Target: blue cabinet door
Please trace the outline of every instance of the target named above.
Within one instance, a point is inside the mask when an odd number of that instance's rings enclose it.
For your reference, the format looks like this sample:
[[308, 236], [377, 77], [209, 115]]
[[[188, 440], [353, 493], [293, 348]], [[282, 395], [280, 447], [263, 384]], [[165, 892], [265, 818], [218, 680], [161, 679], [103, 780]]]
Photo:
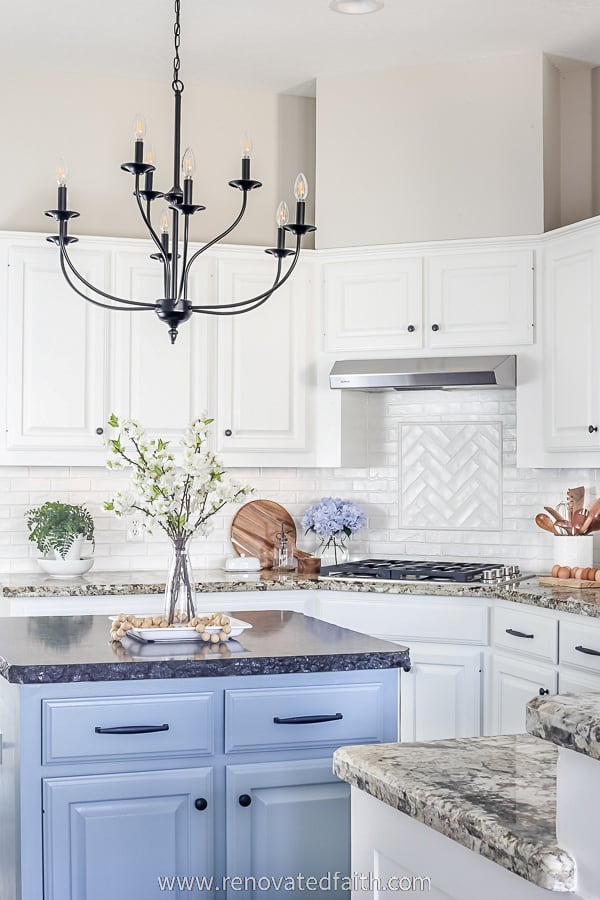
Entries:
[[[323, 759], [227, 766], [226, 770], [227, 814], [227, 874], [240, 880], [229, 885], [228, 900], [249, 900], [277, 892], [288, 898], [306, 898], [307, 893], [327, 893], [327, 897], [347, 900], [349, 893], [342, 887], [350, 872], [350, 787], [332, 774], [331, 756]], [[309, 878], [318, 881], [306, 883]]]
[[[201, 892], [194, 883], [176, 880], [212, 875], [213, 869], [214, 804], [212, 768], [207, 768], [45, 779], [43, 783], [44, 817], [44, 900], [154, 900], [159, 898], [189, 896], [191, 890]], [[211, 896], [209, 890], [201, 896]]]

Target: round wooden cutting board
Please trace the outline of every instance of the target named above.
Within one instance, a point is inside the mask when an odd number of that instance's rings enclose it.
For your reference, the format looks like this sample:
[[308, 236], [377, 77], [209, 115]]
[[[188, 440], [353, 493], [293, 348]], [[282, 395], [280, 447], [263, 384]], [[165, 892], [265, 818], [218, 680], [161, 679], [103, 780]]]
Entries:
[[233, 519], [231, 529], [231, 540], [235, 551], [238, 555], [255, 556], [259, 558], [262, 568], [271, 568], [273, 564], [273, 550], [283, 522], [284, 529], [291, 545], [295, 547], [296, 539], [296, 529], [293, 519], [287, 510], [276, 502], [268, 500], [255, 500], [247, 503], [237, 511]]

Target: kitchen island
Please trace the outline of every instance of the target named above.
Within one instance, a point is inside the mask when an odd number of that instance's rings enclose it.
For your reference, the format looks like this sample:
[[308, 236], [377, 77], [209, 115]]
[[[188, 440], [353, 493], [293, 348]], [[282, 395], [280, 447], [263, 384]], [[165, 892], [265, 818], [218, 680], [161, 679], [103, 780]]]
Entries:
[[323, 876], [330, 872], [349, 872], [349, 800], [347, 786], [331, 775], [331, 753], [340, 744], [388, 741], [398, 737], [398, 668], [409, 665], [408, 650], [291, 611], [267, 610], [236, 614], [251, 625], [238, 639], [212, 648], [199, 642], [182, 646], [143, 645], [128, 637], [120, 645], [109, 642], [109, 621], [103, 616], [24, 617], [3, 619], [0, 631], [0, 730], [2, 734], [2, 764], [0, 768], [0, 898], [9, 900], [148, 900], [164, 896], [168, 879], [213, 877], [212, 892], [250, 898], [253, 891], [227, 885], [225, 878]]

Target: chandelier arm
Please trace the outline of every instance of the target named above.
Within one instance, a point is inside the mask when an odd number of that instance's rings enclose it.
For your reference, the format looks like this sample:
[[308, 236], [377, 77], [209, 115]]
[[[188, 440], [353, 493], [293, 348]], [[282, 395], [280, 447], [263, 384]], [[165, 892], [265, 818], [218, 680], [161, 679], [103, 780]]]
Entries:
[[[237, 310], [241, 313], [250, 311], [256, 307], [250, 305], [260, 300], [259, 306], [267, 299], [287, 281], [291, 275], [299, 259], [300, 253], [301, 236], [297, 235], [297, 246], [293, 260], [284, 276], [280, 279], [282, 263], [282, 258], [278, 259], [277, 273], [273, 285], [266, 291], [254, 297], [233, 303], [205, 306], [191, 306], [192, 312], [199, 312], [210, 314], [224, 315], [226, 310]], [[247, 307], [247, 309], [240, 309], [240, 307]]]
[[184, 268], [186, 287], [190, 269], [196, 258], [202, 254], [208, 249], [220, 241], [235, 229], [245, 214], [247, 203], [247, 192], [244, 191], [242, 206], [240, 212], [232, 224], [223, 232], [204, 245], [192, 255], [188, 263]]
[[[128, 300], [110, 294], [98, 288], [89, 282], [76, 269], [69, 256], [64, 242], [61, 238], [59, 244], [61, 255], [61, 268], [65, 274], [64, 261], [78, 280], [90, 290], [106, 298], [115, 302], [124, 304], [135, 309], [155, 309], [154, 304], [146, 304], [141, 302]], [[80, 294], [92, 302], [96, 302], [84, 294]], [[115, 309], [120, 309], [121, 307], [108, 306], [108, 308]], [[71, 280], [67, 279], [72, 286]]]
[[163, 246], [158, 236], [152, 226], [149, 215], [148, 217], [143, 208], [142, 200], [140, 195], [139, 184], [140, 175], [136, 173], [135, 178], [135, 188], [134, 193], [141, 216], [162, 258], [164, 267], [168, 266], [168, 260]]
[[189, 216], [185, 216], [183, 243], [183, 253], [181, 275], [178, 294], [177, 297], [178, 300], [187, 299], [187, 282], [186, 273], [189, 231]]
[[74, 292], [90, 303], [96, 306], [114, 311], [126, 311], [130, 312], [139, 311], [144, 311], [155, 308], [150, 306], [136, 306], [136, 308], [130, 310], [123, 307], [114, 306], [91, 298], [80, 290], [71, 279], [65, 267], [65, 261], [63, 256], [61, 253], [60, 260], [61, 270], [66, 281]]

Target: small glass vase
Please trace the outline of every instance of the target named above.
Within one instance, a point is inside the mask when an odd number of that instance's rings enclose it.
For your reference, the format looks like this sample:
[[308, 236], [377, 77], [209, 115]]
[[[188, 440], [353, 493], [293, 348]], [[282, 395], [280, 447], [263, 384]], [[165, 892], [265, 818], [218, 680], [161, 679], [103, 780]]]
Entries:
[[195, 604], [195, 582], [190, 562], [186, 539], [179, 539], [173, 542], [173, 553], [170, 564], [165, 591], [164, 606], [164, 617], [169, 624], [187, 622], [196, 615]]
[[316, 553], [321, 559], [321, 567], [341, 564], [349, 561], [348, 535], [343, 534], [336, 534], [323, 537]]

